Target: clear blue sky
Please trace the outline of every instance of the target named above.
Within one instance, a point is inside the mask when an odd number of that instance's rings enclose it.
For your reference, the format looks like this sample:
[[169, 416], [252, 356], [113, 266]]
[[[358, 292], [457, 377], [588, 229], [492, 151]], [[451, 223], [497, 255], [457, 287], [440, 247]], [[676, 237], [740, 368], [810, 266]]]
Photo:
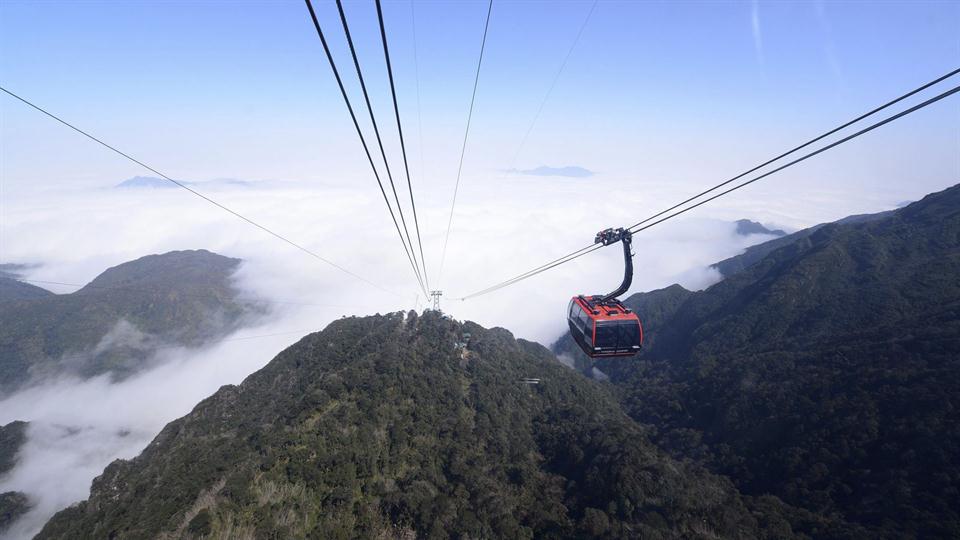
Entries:
[[[576, 165], [617, 177], [645, 174], [703, 183], [718, 176], [701, 172], [739, 169], [960, 65], [960, 2], [618, 2], [601, 0], [517, 162], [513, 162], [519, 143], [592, 2], [524, 2], [496, 0], [464, 174], [479, 177], [511, 167]], [[3, 85], [114, 142], [171, 175], [195, 179], [226, 177], [316, 180], [368, 176], [364, 158], [302, 2], [66, 2], [0, 2], [0, 79]], [[384, 3], [414, 174], [421, 186], [442, 188], [453, 182], [487, 2], [418, 2], [415, 7], [418, 66], [414, 67], [413, 11], [409, 1]], [[111, 183], [144, 172], [97, 148], [2, 95], [3, 176], [9, 190], [40, 182]], [[959, 145], [960, 108], [955, 99], [876, 138], [876, 153], [891, 159], [891, 150], [934, 152], [902, 165], [927, 177], [960, 181], [960, 163], [949, 158]], [[373, 2], [347, 1], [347, 10], [382, 124], [392, 125]], [[333, 3], [320, 0], [317, 8], [358, 107], [361, 101]], [[419, 76], [423, 144], [418, 133], [416, 72]], [[903, 173], [896, 163], [883, 162], [875, 169], [894, 175]]]

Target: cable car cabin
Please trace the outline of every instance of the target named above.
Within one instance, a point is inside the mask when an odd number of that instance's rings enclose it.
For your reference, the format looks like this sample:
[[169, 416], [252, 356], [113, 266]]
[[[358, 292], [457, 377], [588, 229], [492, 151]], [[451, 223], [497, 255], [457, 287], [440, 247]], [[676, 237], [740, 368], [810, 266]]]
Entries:
[[584, 353], [593, 358], [610, 357], [628, 357], [637, 354], [640, 350], [643, 338], [642, 326], [637, 315], [615, 298], [600, 302], [601, 297], [587, 297], [582, 295], [571, 299], [568, 310], [568, 322], [571, 334]]
[[568, 322], [571, 334], [584, 353], [592, 358], [611, 357], [628, 357], [637, 354], [640, 350], [643, 338], [642, 326], [637, 315], [623, 305], [617, 298], [628, 291], [633, 278], [632, 249], [632, 231], [622, 228], [615, 229], [611, 228], [598, 232], [593, 243], [605, 246], [620, 242], [622, 243], [624, 259], [624, 277], [619, 287], [614, 291], [604, 296], [599, 295], [589, 296], [583, 295], [572, 297], [568, 309]]

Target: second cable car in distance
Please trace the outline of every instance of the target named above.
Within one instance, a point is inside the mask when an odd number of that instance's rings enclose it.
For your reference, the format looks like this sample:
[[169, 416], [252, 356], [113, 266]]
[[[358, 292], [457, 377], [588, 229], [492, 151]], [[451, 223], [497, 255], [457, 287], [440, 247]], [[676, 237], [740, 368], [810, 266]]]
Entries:
[[623, 280], [620, 286], [610, 294], [589, 296], [581, 295], [572, 298], [568, 307], [568, 325], [572, 336], [583, 352], [592, 358], [615, 357], [629, 357], [639, 353], [643, 339], [642, 326], [638, 316], [616, 298], [629, 290], [633, 275], [632, 254], [631, 250], [632, 234], [629, 230], [620, 228], [603, 230], [596, 235], [595, 242], [605, 246], [622, 241], [625, 264], [625, 271]]

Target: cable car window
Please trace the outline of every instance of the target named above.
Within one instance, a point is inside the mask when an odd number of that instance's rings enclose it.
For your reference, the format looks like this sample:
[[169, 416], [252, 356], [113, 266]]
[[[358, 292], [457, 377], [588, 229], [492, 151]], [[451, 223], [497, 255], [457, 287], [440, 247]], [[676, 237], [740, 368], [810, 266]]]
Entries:
[[615, 349], [617, 346], [619, 334], [619, 325], [616, 323], [598, 323], [596, 330], [596, 334], [595, 347], [606, 349]]
[[630, 321], [619, 322], [619, 348], [624, 349], [639, 345], [640, 341], [639, 325], [637, 323]]
[[590, 320], [587, 314], [581, 309], [578, 315], [578, 320], [580, 324], [581, 330], [586, 334], [592, 334], [592, 325]]
[[596, 341], [595, 346], [605, 349], [609, 349], [624, 350], [629, 349], [640, 344], [640, 339], [639, 326], [635, 322], [629, 321], [620, 321], [616, 322], [609, 322], [597, 324]]

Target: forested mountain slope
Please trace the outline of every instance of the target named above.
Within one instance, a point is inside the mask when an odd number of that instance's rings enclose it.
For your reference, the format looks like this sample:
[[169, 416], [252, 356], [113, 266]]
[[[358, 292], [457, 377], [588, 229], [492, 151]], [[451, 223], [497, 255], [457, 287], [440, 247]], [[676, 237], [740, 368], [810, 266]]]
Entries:
[[[16, 421], [0, 427], [0, 477], [2, 477], [15, 466], [17, 453], [26, 439], [26, 430], [28, 423]], [[9, 525], [29, 509], [29, 502], [23, 493], [10, 491], [11, 492], [0, 492], [0, 535], [6, 530]]]
[[[868, 527], [872, 536], [960, 537], [960, 330], [960, 187], [954, 187], [882, 216], [822, 226], [785, 244], [786, 236], [766, 256], [703, 292], [674, 295], [679, 302], [657, 304], [664, 309], [652, 312], [648, 346], [636, 361], [600, 361], [598, 365], [620, 390], [625, 408], [637, 422], [657, 427], [653, 440], [676, 456], [691, 457], [732, 478], [746, 495], [775, 494], [789, 503]], [[645, 318], [642, 295], [627, 301]]]
[[11, 277], [6, 277], [0, 274], [0, 303], [34, 299], [52, 296], [54, 294], [43, 288], [28, 284]]
[[[121, 377], [136, 371], [157, 347], [171, 344], [198, 345], [221, 336], [237, 327], [245, 317], [258, 313], [259, 307], [238, 298], [238, 291], [232, 286], [231, 276], [241, 261], [201, 250], [174, 252], [144, 257], [107, 270], [88, 285], [71, 294], [56, 295], [47, 292], [0, 303], [0, 395], [13, 391], [32, 378], [66, 373], [88, 376], [109, 372]], [[16, 281], [18, 286], [37, 288]]]
[[14, 467], [16, 459], [16, 455], [26, 438], [26, 430], [28, 423], [17, 420], [6, 425], [0, 426], [0, 476], [8, 472]]
[[[807, 237], [828, 224], [819, 224], [788, 235], [782, 230], [770, 231], [766, 229], [762, 231], [751, 228], [746, 230], [757, 232], [773, 234], [780, 237], [769, 241], [749, 247], [741, 254], [728, 258], [711, 266], [716, 269], [726, 278], [756, 263], [775, 250]], [[895, 211], [886, 211], [881, 213], [852, 215], [837, 221], [835, 224], [852, 224], [869, 222], [889, 217]], [[739, 223], [747, 220], [739, 220], [738, 225], [738, 232], [740, 229]]]
[[[559, 365], [551, 353], [539, 345], [514, 339], [507, 331], [457, 323], [432, 312], [341, 319], [292, 346], [238, 386], [225, 386], [186, 416], [168, 425], [137, 459], [114, 462], [94, 483], [90, 500], [56, 514], [38, 538], [563, 538], [578, 537], [659, 538], [744, 538], [793, 536], [786, 509], [776, 501], [743, 499], [728, 481], [666, 456], [649, 442], [647, 431], [630, 420], [602, 387]], [[523, 377], [541, 378], [539, 386], [521, 383]], [[815, 532], [823, 525], [809, 520], [802, 524]]]
[[24, 272], [30, 269], [31, 265], [4, 263], [0, 263], [0, 303], [23, 300], [33, 299], [53, 295], [50, 291], [18, 280]]

